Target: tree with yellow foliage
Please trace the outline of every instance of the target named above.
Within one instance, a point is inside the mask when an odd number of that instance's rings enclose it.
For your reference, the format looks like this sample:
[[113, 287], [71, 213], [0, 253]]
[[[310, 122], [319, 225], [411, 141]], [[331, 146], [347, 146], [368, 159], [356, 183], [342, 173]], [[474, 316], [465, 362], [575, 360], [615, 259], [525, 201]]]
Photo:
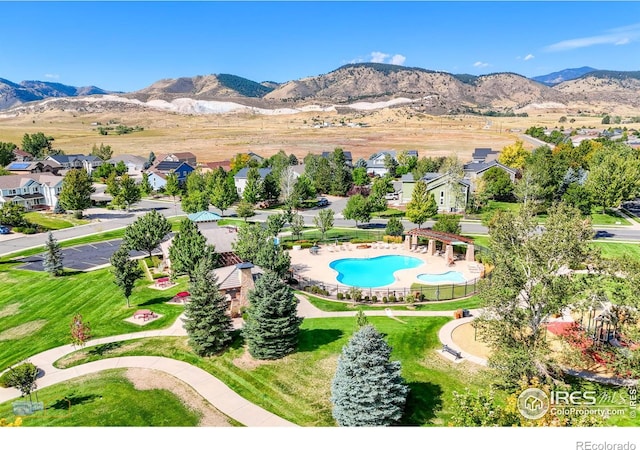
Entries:
[[523, 141], [518, 138], [514, 144], [504, 147], [498, 159], [498, 162], [504, 165], [515, 169], [522, 170], [524, 167], [526, 158], [530, 155], [530, 152], [524, 148]]
[[2, 418], [0, 420], [0, 427], [20, 427], [22, 424], [22, 418], [18, 417], [13, 421], [15, 422], [8, 422], [6, 419]]

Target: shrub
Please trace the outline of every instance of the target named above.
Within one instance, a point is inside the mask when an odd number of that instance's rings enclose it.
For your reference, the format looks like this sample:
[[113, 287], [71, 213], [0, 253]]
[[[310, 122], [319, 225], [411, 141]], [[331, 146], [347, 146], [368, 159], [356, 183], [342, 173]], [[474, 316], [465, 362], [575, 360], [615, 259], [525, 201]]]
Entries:
[[383, 303], [387, 303], [388, 302], [388, 298], [385, 296], [383, 296], [382, 301]]
[[403, 241], [403, 237], [401, 236], [394, 236], [386, 235], [384, 236], [383, 237], [383, 242], [388, 243], [402, 243]]
[[345, 298], [349, 300], [350, 298], [351, 300], [351, 297], [349, 293], [346, 293], [345, 296]]
[[396, 298], [395, 295], [391, 295], [390, 297], [389, 295], [389, 302], [396, 302]]
[[370, 300], [369, 296], [367, 295], [365, 295], [363, 301], [365, 302], [369, 302]]
[[350, 240], [350, 243], [355, 244], [371, 243], [376, 241], [371, 239], [359, 238], [354, 238]]
[[9, 385], [9, 381], [10, 371], [6, 371], [1, 377], [0, 375], [0, 387], [6, 388], [10, 387]]
[[372, 302], [374, 302], [374, 303], [378, 301], [376, 294], [375, 296], [374, 294], [371, 298]]
[[340, 292], [338, 292], [337, 295], [337, 299], [339, 300], [343, 300], [344, 298], [344, 294]]

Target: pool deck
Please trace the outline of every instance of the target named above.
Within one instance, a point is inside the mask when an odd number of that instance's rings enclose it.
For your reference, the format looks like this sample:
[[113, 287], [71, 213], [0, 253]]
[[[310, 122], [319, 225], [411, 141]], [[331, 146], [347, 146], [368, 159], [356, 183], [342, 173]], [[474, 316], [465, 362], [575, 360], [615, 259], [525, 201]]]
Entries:
[[[419, 251], [409, 251], [405, 249], [403, 244], [391, 244], [389, 248], [379, 248], [357, 249], [355, 244], [347, 244], [342, 246], [325, 245], [321, 247], [317, 254], [311, 254], [308, 249], [290, 250], [291, 266], [298, 275], [328, 284], [343, 286], [349, 287], [336, 281], [337, 272], [328, 266], [332, 261], [345, 258], [370, 258], [388, 255], [396, 255], [412, 257], [423, 260], [426, 264], [410, 269], [402, 269], [395, 272], [395, 281], [390, 284], [371, 289], [404, 288], [410, 288], [413, 283], [430, 284], [418, 280], [417, 275], [425, 273], [434, 274], [439, 274], [450, 271], [459, 271], [468, 282], [480, 277], [479, 269], [483, 269], [480, 263], [457, 260], [452, 266], [447, 265], [444, 257], [436, 255], [431, 256]], [[438, 283], [442, 284], [451, 285], [451, 283]]]

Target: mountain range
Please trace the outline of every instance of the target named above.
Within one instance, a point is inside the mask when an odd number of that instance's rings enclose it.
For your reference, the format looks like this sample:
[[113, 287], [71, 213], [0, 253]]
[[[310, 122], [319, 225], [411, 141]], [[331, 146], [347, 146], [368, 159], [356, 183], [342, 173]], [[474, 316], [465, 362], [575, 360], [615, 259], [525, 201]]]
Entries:
[[24, 81], [18, 84], [0, 78], [0, 109], [9, 109], [17, 115], [23, 111], [39, 111], [52, 108], [75, 109], [88, 112], [112, 109], [155, 108], [185, 113], [214, 113], [243, 110], [268, 113], [314, 110], [351, 110], [374, 109], [387, 106], [406, 105], [417, 111], [433, 114], [452, 114], [474, 112], [522, 113], [537, 109], [576, 110], [595, 112], [609, 112], [622, 108], [630, 110], [640, 108], [640, 72], [603, 71], [588, 67], [563, 70], [531, 79], [515, 73], [497, 73], [479, 76], [449, 73], [424, 69], [376, 63], [346, 64], [329, 73], [281, 83], [267, 81], [259, 83], [235, 75], [217, 74], [161, 80], [139, 91], [124, 93], [109, 92], [93, 86], [80, 88], [56, 83], [37, 81]]

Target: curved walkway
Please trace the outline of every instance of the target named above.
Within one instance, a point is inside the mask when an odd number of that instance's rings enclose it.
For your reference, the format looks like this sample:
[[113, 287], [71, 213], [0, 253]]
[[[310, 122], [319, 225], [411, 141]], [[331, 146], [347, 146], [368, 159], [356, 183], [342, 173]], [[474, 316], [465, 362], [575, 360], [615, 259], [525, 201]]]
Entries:
[[[296, 425], [248, 401], [232, 390], [217, 378], [205, 371], [188, 363], [164, 357], [138, 356], [109, 358], [64, 369], [55, 368], [54, 361], [79, 349], [71, 345], [65, 345], [35, 355], [27, 359], [45, 373], [37, 380], [38, 388], [43, 388], [89, 374], [116, 368], [142, 368], [163, 371], [179, 379], [189, 385], [218, 410], [246, 426], [258, 427], [262, 426], [275, 427]], [[171, 327], [159, 330], [152, 330], [107, 337], [88, 342], [85, 348], [108, 343], [160, 336], [187, 336], [183, 327], [181, 314]], [[21, 394], [16, 388], [0, 388], [0, 403], [19, 398]], [[234, 321], [234, 327], [238, 328], [242, 322]]]

